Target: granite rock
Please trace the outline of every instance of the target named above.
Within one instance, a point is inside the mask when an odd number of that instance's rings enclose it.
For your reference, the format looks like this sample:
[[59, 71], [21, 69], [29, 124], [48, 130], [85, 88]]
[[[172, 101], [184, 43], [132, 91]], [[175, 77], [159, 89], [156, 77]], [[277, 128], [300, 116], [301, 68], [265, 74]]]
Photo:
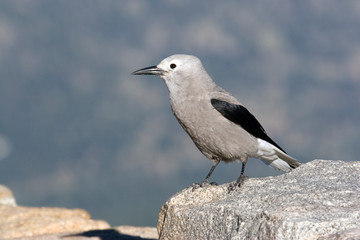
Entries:
[[85, 231], [95, 229], [105, 229], [110, 227], [109, 224], [101, 220], [94, 220], [90, 219], [90, 215], [84, 210], [80, 209], [72, 209], [41, 207], [42, 208], [34, 207], [13, 206], [5, 205], [0, 205], [0, 239], [8, 239], [13, 238], [34, 236], [37, 235], [64, 232]]
[[317, 240], [359, 240], [360, 238], [360, 227], [356, 228], [350, 229], [330, 235], [325, 237], [321, 237]]
[[16, 201], [10, 189], [3, 185], [0, 185], [0, 205], [3, 205], [16, 206]]
[[30, 237], [23, 237], [11, 239], [12, 240], [65, 240], [63, 239], [70, 240], [130, 240], [153, 240], [158, 239], [156, 228], [152, 227], [139, 227], [123, 225], [123, 226], [114, 227], [109, 229], [95, 230], [91, 230], [82, 232], [62, 233], [58, 233], [41, 235], [37, 235]]
[[149, 240], [158, 238], [156, 228], [152, 227], [138, 227], [125, 225], [111, 228], [108, 223], [102, 220], [92, 220], [87, 212], [81, 209], [70, 209], [42, 207], [43, 208], [18, 206], [17, 207], [15, 199], [10, 189], [3, 185], [0, 185], [0, 239], [23, 240], [59, 240], [63, 239], [72, 240], [87, 240], [85, 239], [100, 240]]
[[301, 166], [289, 173], [274, 177], [256, 178], [248, 178], [240, 189], [228, 193], [227, 189], [229, 184], [194, 189], [190, 187], [172, 196], [162, 207], [159, 214], [158, 231], [160, 239], [274, 239], [316, 239], [341, 233], [360, 226], [360, 162], [350, 162], [327, 160], [315, 160]]
[[113, 228], [116, 230], [121, 234], [123, 234], [133, 236], [137, 236], [144, 239], [158, 239], [158, 236], [157, 231], [155, 227], [140, 227], [125, 225], [121, 226], [120, 226]]

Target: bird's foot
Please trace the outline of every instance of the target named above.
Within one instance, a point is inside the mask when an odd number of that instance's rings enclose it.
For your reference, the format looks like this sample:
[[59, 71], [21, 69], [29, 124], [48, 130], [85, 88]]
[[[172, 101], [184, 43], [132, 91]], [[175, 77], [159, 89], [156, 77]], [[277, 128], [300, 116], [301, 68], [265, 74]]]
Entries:
[[237, 189], [238, 188], [242, 187], [241, 186], [248, 177], [244, 175], [242, 175], [236, 180], [238, 181], [229, 184], [228, 189], [228, 193], [229, 193]]
[[205, 180], [200, 183], [194, 183], [190, 186], [193, 188], [192, 191], [197, 190], [195, 189], [211, 186], [215, 186], [219, 185], [215, 182], [209, 182], [209, 180], [205, 179], [207, 180]]

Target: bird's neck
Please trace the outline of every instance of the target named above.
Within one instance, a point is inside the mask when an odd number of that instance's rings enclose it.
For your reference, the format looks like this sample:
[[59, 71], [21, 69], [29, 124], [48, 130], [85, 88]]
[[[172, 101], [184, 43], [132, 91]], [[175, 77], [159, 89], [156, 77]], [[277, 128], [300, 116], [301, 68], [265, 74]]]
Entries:
[[[179, 119], [186, 119], [191, 122], [192, 115], [196, 115], [198, 111], [207, 107], [207, 105], [210, 105], [211, 94], [212, 92], [208, 85], [204, 87], [199, 85], [195, 85], [194, 87], [184, 90], [170, 91], [170, 99], [171, 107], [175, 115]], [[184, 115], [187, 114], [186, 118]]]
[[184, 86], [181, 87], [183, 88], [177, 88], [170, 90], [169, 88], [169, 93], [171, 102], [175, 104], [182, 102], [180, 103], [188, 102], [188, 105], [189, 104], [194, 101], [195, 102], [206, 98], [210, 98], [208, 96], [213, 90], [210, 85], [189, 84], [184, 90]]

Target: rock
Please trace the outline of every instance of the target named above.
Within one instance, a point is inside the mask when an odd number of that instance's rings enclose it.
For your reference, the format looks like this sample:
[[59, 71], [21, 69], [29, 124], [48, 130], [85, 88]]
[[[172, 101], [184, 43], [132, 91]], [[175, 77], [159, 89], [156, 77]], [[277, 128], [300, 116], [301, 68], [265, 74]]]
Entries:
[[322, 237], [317, 240], [359, 240], [360, 238], [360, 228], [352, 228], [354, 229], [350, 229], [334, 234], [332, 234], [326, 237]]
[[0, 205], [3, 205], [16, 206], [16, 202], [14, 197], [10, 189], [9, 189], [5, 186], [4, 185], [0, 185]]
[[289, 173], [274, 177], [258, 178], [250, 178], [238, 189], [230, 193], [226, 192], [229, 184], [199, 188], [194, 190], [190, 187], [172, 196], [162, 207], [159, 214], [158, 227], [159, 239], [307, 239], [317, 239], [348, 230], [360, 227], [360, 162], [349, 162], [325, 160], [315, 160], [301, 166]]
[[111, 228], [108, 223], [102, 220], [94, 220], [90, 219], [90, 215], [85, 210], [79, 209], [72, 209], [41, 207], [43, 208], [18, 206], [17, 207], [15, 199], [10, 189], [0, 184], [0, 239], [25, 240], [59, 240], [63, 239], [72, 240], [84, 240], [89, 239], [108, 240], [149, 240], [158, 238], [156, 228], [152, 227], [144, 227], [122, 226]]
[[158, 236], [157, 231], [155, 227], [139, 227], [124, 225], [115, 228], [119, 233], [128, 235], [132, 236], [136, 236], [140, 237], [144, 239], [158, 239]]
[[152, 227], [144, 227], [124, 226], [120, 226], [114, 228], [102, 230], [92, 230], [83, 232], [69, 233], [60, 233], [43, 235], [39, 235], [31, 237], [23, 237], [10, 240], [65, 240], [63, 239], [70, 240], [90, 240], [88, 239], [95, 240], [153, 240], [158, 239], [157, 235], [156, 228]]
[[28, 237], [36, 235], [64, 232], [86, 231], [94, 229], [105, 229], [110, 227], [109, 224], [101, 220], [91, 220], [89, 215], [85, 210], [79, 209], [74, 209], [72, 210], [60, 208], [55, 208], [41, 207], [43, 208], [16, 206], [0, 205], [0, 239], [5, 239], [23, 237]]

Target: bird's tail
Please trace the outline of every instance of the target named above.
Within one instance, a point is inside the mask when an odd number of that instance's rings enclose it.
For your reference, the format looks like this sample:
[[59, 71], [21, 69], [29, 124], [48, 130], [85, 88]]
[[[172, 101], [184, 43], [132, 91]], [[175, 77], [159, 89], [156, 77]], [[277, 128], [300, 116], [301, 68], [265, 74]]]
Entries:
[[257, 157], [263, 160], [267, 164], [279, 170], [283, 171], [288, 172], [297, 167], [301, 165], [301, 163], [297, 160], [287, 154], [286, 153], [275, 146], [261, 139], [258, 139], [258, 148]]

